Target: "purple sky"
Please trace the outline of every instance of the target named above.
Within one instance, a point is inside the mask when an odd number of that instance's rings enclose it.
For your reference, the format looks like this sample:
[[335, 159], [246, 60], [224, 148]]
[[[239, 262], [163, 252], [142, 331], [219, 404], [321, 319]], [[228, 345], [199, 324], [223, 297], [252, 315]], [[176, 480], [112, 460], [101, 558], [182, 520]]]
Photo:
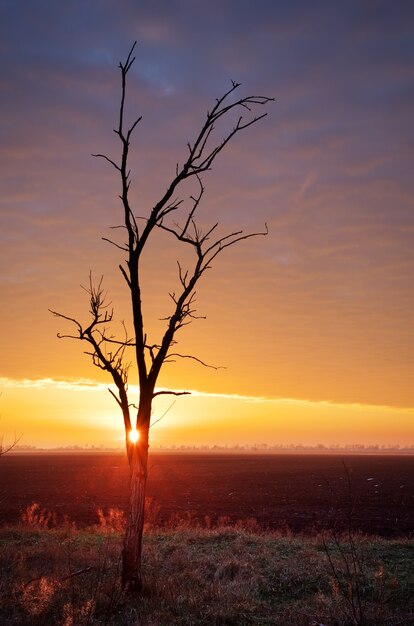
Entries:
[[[223, 258], [200, 291], [200, 311], [209, 317], [187, 333], [183, 349], [195, 347], [198, 357], [228, 365], [231, 373], [218, 380], [207, 372], [203, 383], [207, 389], [239, 393], [414, 407], [414, 177], [413, 173], [414, 105], [414, 3], [407, 1], [234, 1], [158, 1], [0, 0], [1, 178], [1, 376], [16, 378], [96, 376], [78, 347], [56, 342], [57, 322], [46, 312], [49, 307], [70, 313], [84, 310], [79, 285], [86, 282], [89, 270], [105, 274], [115, 302], [122, 301], [120, 277], [116, 274], [117, 254], [100, 240], [118, 220], [118, 179], [104, 162], [90, 158], [93, 151], [117, 155], [114, 133], [119, 101], [118, 61], [124, 59], [134, 39], [139, 41], [130, 86], [129, 111], [144, 115], [135, 137], [132, 164], [137, 213], [142, 215], [162, 193], [212, 101], [226, 90], [232, 78], [242, 83], [242, 93], [276, 96], [267, 118], [235, 140], [205, 180], [206, 196], [203, 214], [207, 224], [219, 218], [225, 230], [240, 227], [257, 230], [267, 221], [270, 233], [266, 240], [254, 240]], [[158, 296], [169, 289], [153, 264], [171, 261], [168, 252], [160, 248], [149, 260], [148, 311], [157, 318]], [[168, 382], [181, 387], [180, 367]], [[189, 386], [201, 387], [199, 371]]]

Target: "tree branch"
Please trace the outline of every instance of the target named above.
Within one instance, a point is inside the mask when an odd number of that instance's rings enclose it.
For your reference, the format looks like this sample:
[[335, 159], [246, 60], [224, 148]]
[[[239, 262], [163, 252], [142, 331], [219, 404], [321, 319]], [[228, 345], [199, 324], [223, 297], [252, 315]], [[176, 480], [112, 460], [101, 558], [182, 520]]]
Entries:
[[[91, 272], [89, 278], [89, 287], [81, 287], [89, 295], [90, 313], [91, 319], [89, 325], [84, 327], [77, 319], [52, 310], [54, 316], [65, 319], [76, 326], [79, 335], [63, 335], [58, 333], [58, 338], [67, 338], [86, 341], [92, 347], [92, 351], [85, 351], [92, 359], [93, 364], [111, 375], [118, 390], [118, 397], [110, 390], [123, 412], [125, 427], [131, 429], [131, 423], [127, 393], [129, 364], [125, 364], [123, 360], [125, 349], [133, 345], [132, 341], [128, 337], [124, 323], [125, 341], [119, 341], [107, 336], [105, 326], [101, 329], [102, 324], [106, 324], [113, 322], [113, 310], [107, 311], [110, 304], [106, 303], [106, 294], [102, 288], [102, 276], [97, 287], [94, 286]], [[114, 344], [116, 348], [115, 352], [107, 350], [107, 344]]]
[[107, 156], [103, 154], [92, 154], [91, 156], [95, 157], [96, 158], [102, 158], [110, 163], [116, 170], [120, 172], [121, 170], [121, 168], [111, 159]]
[[161, 390], [163, 391], [154, 392], [152, 395], [153, 399], [154, 398], [161, 395], [171, 395], [178, 396], [187, 395], [191, 395], [191, 392], [185, 391], [180, 392], [165, 390]]
[[209, 364], [206, 363], [202, 360], [197, 357], [190, 355], [183, 354], [177, 353], [169, 353], [166, 358], [166, 361], [172, 362], [171, 357], [186, 359], [191, 359], [205, 367], [208, 368], [216, 370], [223, 369], [228, 369], [224, 366], [216, 366]]

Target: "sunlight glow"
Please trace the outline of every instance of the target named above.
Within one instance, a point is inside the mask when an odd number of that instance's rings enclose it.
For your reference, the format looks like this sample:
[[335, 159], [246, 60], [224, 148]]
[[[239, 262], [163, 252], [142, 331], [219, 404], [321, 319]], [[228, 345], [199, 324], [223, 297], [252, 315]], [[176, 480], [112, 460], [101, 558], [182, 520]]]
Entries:
[[131, 429], [133, 430], [129, 431], [128, 436], [129, 440], [134, 444], [138, 441], [140, 437], [140, 432], [135, 429]]
[[[164, 396], [158, 396], [152, 432], [152, 445], [156, 447], [206, 446], [223, 445], [234, 446], [266, 444], [271, 445], [348, 445], [413, 446], [414, 407], [390, 406], [301, 399], [203, 392], [193, 388], [194, 394], [180, 400], [170, 410], [167, 419], [156, 422], [170, 407], [169, 400]], [[28, 379], [20, 380], [0, 376], [0, 433], [7, 442], [24, 433], [18, 447], [60, 448], [95, 447], [123, 449], [126, 435], [122, 418], [114, 413], [112, 405], [100, 384], [84, 380]], [[251, 427], [253, 417], [257, 426], [253, 437]], [[128, 445], [135, 445], [129, 438]]]

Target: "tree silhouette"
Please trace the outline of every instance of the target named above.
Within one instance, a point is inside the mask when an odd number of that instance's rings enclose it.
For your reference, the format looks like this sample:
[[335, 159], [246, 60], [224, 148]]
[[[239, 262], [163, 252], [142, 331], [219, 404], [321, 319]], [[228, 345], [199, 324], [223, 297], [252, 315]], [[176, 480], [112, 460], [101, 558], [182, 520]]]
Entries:
[[[142, 588], [141, 554], [147, 472], [149, 434], [153, 399], [162, 394], [182, 395], [189, 392], [156, 389], [157, 380], [164, 363], [180, 357], [191, 358], [205, 365], [197, 356], [179, 354], [176, 350], [176, 332], [197, 318], [194, 302], [195, 287], [216, 258], [227, 248], [249, 238], [267, 234], [267, 225], [262, 232], [245, 233], [239, 229], [222, 236], [218, 236], [218, 222], [203, 232], [197, 222], [197, 215], [204, 192], [203, 174], [211, 169], [216, 157], [236, 135], [265, 117], [266, 113], [255, 115], [253, 110], [269, 103], [273, 98], [259, 96], [235, 97], [240, 84], [232, 81], [230, 88], [213, 104], [193, 142], [187, 143], [188, 154], [181, 166], [177, 164], [175, 174], [160, 199], [149, 211], [145, 219], [138, 218], [131, 205], [130, 196], [131, 177], [128, 163], [131, 138], [142, 117], [137, 118], [128, 128], [125, 124], [125, 111], [127, 76], [134, 62], [134, 43], [125, 62], [119, 64], [121, 75], [121, 94], [118, 126], [115, 131], [121, 143], [120, 161], [116, 161], [104, 154], [93, 155], [107, 161], [119, 174], [122, 187], [120, 196], [123, 210], [123, 229], [127, 236], [124, 244], [104, 238], [126, 254], [126, 260], [118, 266], [130, 293], [132, 312], [133, 335], [129, 336], [125, 325], [123, 338], [115, 338], [109, 330], [114, 314], [107, 301], [101, 281], [95, 286], [90, 274], [87, 290], [90, 304], [90, 318], [86, 325], [71, 317], [52, 311], [55, 316], [70, 321], [75, 329], [74, 333], [57, 336], [85, 341], [89, 346], [87, 353], [91, 356], [94, 365], [108, 372], [116, 387], [116, 392], [110, 390], [122, 412], [126, 436], [126, 448], [130, 470], [130, 486], [129, 509], [123, 547], [122, 570], [122, 585], [134, 594]], [[152, 243], [152, 236], [156, 229], [162, 229], [182, 246], [193, 251], [193, 263], [186, 267], [178, 262], [178, 291], [170, 293], [171, 311], [165, 320], [165, 329], [159, 342], [150, 343], [144, 324], [141, 295], [141, 255]], [[139, 394], [137, 405], [130, 403], [128, 392], [128, 363], [125, 352], [133, 349], [138, 372]], [[187, 180], [196, 181], [197, 192], [188, 199], [190, 204], [183, 215], [182, 201], [177, 195]], [[231, 118], [236, 111], [235, 123], [219, 142], [215, 137], [216, 123]]]

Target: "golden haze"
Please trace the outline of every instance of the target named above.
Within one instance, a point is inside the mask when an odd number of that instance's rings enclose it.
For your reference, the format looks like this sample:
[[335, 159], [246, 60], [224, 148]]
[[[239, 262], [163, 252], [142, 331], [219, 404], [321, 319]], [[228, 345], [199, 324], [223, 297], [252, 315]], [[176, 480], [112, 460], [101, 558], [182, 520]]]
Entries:
[[[151, 428], [151, 442], [154, 447], [186, 446], [245, 445], [261, 444], [278, 445], [300, 444], [314, 446], [321, 443], [347, 445], [359, 443], [365, 445], [412, 445], [413, 410], [395, 407], [334, 403], [195, 392], [191, 396], [158, 399], [155, 403], [153, 421], [163, 418]], [[87, 381], [68, 382], [51, 380], [35, 381], [15, 381], [2, 379], [2, 426], [8, 440], [15, 434], [22, 435], [22, 444], [31, 444], [40, 447], [71, 446], [89, 446], [122, 447], [124, 440], [122, 418], [116, 405], [103, 384], [98, 384]]]

